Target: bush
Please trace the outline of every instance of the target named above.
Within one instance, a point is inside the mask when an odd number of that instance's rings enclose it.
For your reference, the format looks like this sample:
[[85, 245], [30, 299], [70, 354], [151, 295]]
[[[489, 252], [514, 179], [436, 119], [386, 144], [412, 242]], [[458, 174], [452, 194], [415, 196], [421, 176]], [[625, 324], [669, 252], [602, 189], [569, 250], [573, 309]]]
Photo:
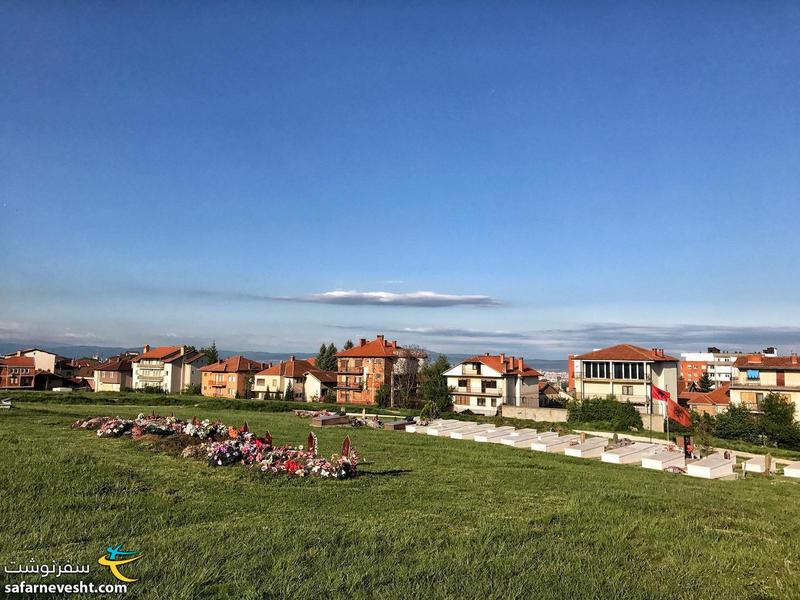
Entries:
[[435, 402], [428, 402], [423, 408], [420, 414], [421, 419], [429, 420], [434, 419], [439, 417], [440, 413], [438, 406]]
[[588, 398], [580, 400], [575, 400], [568, 403], [568, 422], [572, 424], [579, 423], [604, 423], [609, 425], [611, 429], [618, 430], [639, 429], [643, 427], [641, 415], [634, 405], [617, 401], [613, 396], [603, 398]]
[[202, 386], [199, 384], [189, 384], [183, 392], [184, 394], [197, 395], [201, 395], [202, 391]]
[[780, 445], [786, 447], [800, 447], [800, 429], [794, 419], [795, 409], [794, 403], [790, 401], [783, 395], [774, 392], [767, 395], [762, 401], [759, 407], [762, 413], [759, 422], [759, 431], [769, 443], [776, 446]]
[[716, 416], [713, 432], [716, 437], [724, 439], [739, 439], [754, 443], [759, 442], [759, 435], [758, 424], [754, 415], [745, 407], [738, 405], [730, 405], [728, 410]]

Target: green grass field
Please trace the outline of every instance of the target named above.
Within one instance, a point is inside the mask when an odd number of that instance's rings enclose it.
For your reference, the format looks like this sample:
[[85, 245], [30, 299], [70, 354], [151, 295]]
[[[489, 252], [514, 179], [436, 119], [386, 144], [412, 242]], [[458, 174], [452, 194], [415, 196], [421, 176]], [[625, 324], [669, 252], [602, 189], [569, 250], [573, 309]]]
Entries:
[[[156, 452], [130, 439], [100, 439], [92, 432], [68, 429], [78, 416], [101, 414], [135, 415], [150, 409], [140, 406], [67, 405], [26, 402], [0, 416], [0, 564], [30, 560], [95, 563], [107, 545], [121, 543], [145, 554], [129, 571], [140, 580], [130, 586], [129, 596], [146, 598], [267, 597], [306, 598], [347, 597], [354, 598], [799, 598], [800, 590], [800, 483], [779, 477], [713, 482], [503, 447], [395, 432], [342, 428], [317, 430], [322, 454], [336, 452], [347, 433], [368, 462], [360, 466], [361, 477], [347, 482], [263, 478], [242, 467], [212, 469], [203, 463]], [[177, 406], [156, 410], [184, 417], [217, 417], [236, 425], [247, 419], [252, 430], [270, 430], [276, 443], [305, 443], [309, 421], [284, 413]], [[112, 582], [110, 575], [94, 572], [96, 582]], [[19, 577], [0, 573], [3, 583], [15, 583]]]

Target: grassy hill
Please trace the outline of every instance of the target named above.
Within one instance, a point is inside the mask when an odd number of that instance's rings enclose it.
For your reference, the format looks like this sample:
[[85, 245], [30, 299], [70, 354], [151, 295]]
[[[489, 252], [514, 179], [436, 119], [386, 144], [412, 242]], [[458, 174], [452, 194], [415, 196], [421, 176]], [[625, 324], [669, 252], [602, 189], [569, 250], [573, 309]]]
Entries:
[[[93, 565], [93, 581], [112, 582], [107, 574], [98, 574], [97, 559], [108, 545], [120, 543], [145, 554], [131, 571], [140, 580], [130, 585], [130, 597], [203, 598], [207, 597], [398, 598], [799, 598], [800, 484], [780, 477], [714, 482], [509, 448], [395, 432], [336, 428], [318, 430], [322, 453], [336, 452], [346, 433], [369, 462], [359, 468], [363, 476], [351, 481], [292, 481], [259, 477], [243, 468], [212, 469], [205, 464], [154, 452], [135, 441], [98, 439], [92, 432], [69, 430], [69, 424], [79, 416], [93, 414], [135, 415], [148, 407], [25, 403], [0, 416], [0, 561], [70, 561]], [[309, 430], [308, 421], [286, 413], [270, 413], [174, 406], [177, 416], [219, 417], [236, 424], [247, 418], [252, 430], [270, 430], [276, 442], [303, 443]], [[20, 578], [0, 573], [5, 584]]]

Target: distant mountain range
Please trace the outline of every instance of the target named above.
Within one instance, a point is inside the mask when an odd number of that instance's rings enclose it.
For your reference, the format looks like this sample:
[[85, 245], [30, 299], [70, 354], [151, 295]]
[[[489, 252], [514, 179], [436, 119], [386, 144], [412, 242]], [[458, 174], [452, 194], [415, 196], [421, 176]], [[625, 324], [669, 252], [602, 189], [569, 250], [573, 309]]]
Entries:
[[[128, 351], [134, 351], [141, 352], [142, 347], [123, 347], [72, 345], [54, 345], [30, 342], [31, 343], [7, 342], [0, 341], [0, 356], [21, 349], [35, 347], [44, 349], [62, 356], [70, 358], [77, 358], [97, 356], [102, 359]], [[242, 350], [229, 350], [219, 349], [218, 352], [221, 358], [236, 355], [242, 355], [261, 362], [275, 362], [288, 359], [292, 356], [303, 358], [316, 355], [316, 351], [308, 352], [301, 351], [289, 352], [273, 352]], [[526, 359], [526, 363], [541, 371], [567, 371], [567, 360], [534, 359]], [[465, 354], [445, 353], [451, 364], [457, 363], [475, 354]], [[435, 360], [441, 353], [428, 350], [430, 360]]]

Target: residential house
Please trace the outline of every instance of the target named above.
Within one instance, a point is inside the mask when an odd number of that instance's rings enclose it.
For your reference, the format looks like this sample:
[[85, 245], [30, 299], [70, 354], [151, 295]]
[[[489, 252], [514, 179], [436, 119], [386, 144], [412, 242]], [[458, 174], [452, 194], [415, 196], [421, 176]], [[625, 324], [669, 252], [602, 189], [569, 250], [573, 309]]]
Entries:
[[[678, 395], [678, 359], [665, 354], [663, 349], [654, 348], [649, 350], [630, 344], [621, 344], [579, 355], [570, 355], [568, 364], [570, 385], [570, 392], [577, 398], [601, 398], [614, 395], [619, 401], [635, 404], [643, 412], [648, 412], [651, 401], [651, 384], [666, 391], [677, 401]], [[660, 402], [653, 409], [653, 414], [664, 414], [665, 408]]]
[[486, 354], [467, 358], [444, 373], [451, 392], [454, 411], [461, 412], [468, 410], [474, 413], [489, 415], [496, 415], [499, 407], [503, 405], [526, 407], [539, 407], [539, 383], [540, 373], [527, 365], [522, 357], [507, 356], [503, 353], [496, 355]]
[[253, 377], [264, 368], [266, 364], [238, 355], [201, 367], [202, 395], [211, 397], [244, 398], [249, 398], [252, 386]]
[[22, 357], [29, 357], [34, 359], [36, 371], [45, 371], [51, 373], [57, 373], [56, 364], [63, 358], [56, 354], [39, 348], [27, 348], [29, 349], [19, 350], [13, 353], [5, 355], [5, 358]]
[[166, 393], [182, 392], [190, 385], [199, 385], [201, 381], [200, 368], [206, 365], [208, 361], [205, 354], [184, 346], [169, 346], [152, 348], [148, 345], [144, 345], [143, 353], [132, 359], [133, 388], [138, 390], [145, 389], [159, 389]]
[[337, 371], [317, 370], [308, 371], [303, 385], [304, 391], [304, 399], [309, 402], [328, 401], [333, 401], [336, 397]]
[[552, 403], [557, 403], [562, 404], [568, 397], [564, 392], [550, 381], [546, 380], [540, 380], [538, 384], [539, 402], [539, 406], [546, 406]]
[[136, 357], [129, 354], [123, 354], [115, 356], [109, 357], [109, 359], [94, 368], [94, 392], [119, 392], [133, 389], [133, 366], [132, 359]]
[[258, 398], [284, 398], [288, 389], [293, 399], [297, 401], [313, 401], [322, 399], [330, 390], [332, 377], [335, 381], [336, 373], [319, 369], [315, 366], [313, 358], [305, 359], [298, 359], [294, 355], [287, 361], [282, 361], [276, 365], [271, 365], [256, 374], [253, 389]]
[[794, 403], [796, 419], [800, 420], [800, 361], [797, 355], [793, 353], [788, 356], [768, 356], [760, 354], [755, 354], [740, 356], [735, 363], [734, 378], [730, 387], [730, 398], [731, 404], [744, 406], [753, 411], [758, 411], [760, 403], [767, 394], [774, 392], [779, 393]]
[[716, 415], [722, 412], [725, 412], [730, 404], [730, 384], [723, 384], [709, 392], [689, 391], [682, 391], [679, 393], [678, 400], [680, 404], [701, 414], [705, 414]]
[[31, 390], [35, 389], [35, 376], [36, 372], [35, 363], [35, 358], [27, 356], [11, 356], [0, 359], [0, 389], [17, 390]]
[[[337, 404], [376, 404], [376, 392], [385, 384], [391, 400], [395, 390], [394, 381], [395, 375], [401, 377], [400, 369], [417, 369], [418, 361], [414, 356], [403, 352], [403, 348], [397, 345], [397, 341], [387, 342], [383, 335], [379, 335], [373, 340], [360, 339], [357, 346], [337, 353]], [[400, 362], [402, 358], [406, 367], [397, 367], [397, 374], [394, 369]]]

